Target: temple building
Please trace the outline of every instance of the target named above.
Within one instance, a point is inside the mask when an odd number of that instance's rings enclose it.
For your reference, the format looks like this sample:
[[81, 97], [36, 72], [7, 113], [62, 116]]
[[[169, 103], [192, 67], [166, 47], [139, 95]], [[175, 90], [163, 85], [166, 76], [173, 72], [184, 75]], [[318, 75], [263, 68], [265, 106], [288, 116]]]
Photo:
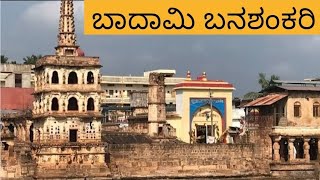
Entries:
[[188, 71], [186, 80], [176, 85], [174, 90], [176, 93], [176, 116], [167, 119], [167, 122], [175, 128], [177, 138], [188, 143], [213, 143], [219, 141], [221, 136], [232, 126], [232, 95], [234, 88], [232, 84], [221, 80], [208, 80], [205, 72], [196, 79], [191, 79], [191, 73]]

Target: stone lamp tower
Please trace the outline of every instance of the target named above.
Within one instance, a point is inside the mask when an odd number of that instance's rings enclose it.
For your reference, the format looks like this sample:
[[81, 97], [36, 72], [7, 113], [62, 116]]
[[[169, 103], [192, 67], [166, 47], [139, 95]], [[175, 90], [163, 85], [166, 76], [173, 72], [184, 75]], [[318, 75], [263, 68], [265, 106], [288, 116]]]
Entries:
[[[38, 166], [38, 171], [37, 176], [51, 176], [47, 168], [59, 169], [60, 174], [55, 174], [54, 177], [59, 178], [66, 176], [85, 176], [89, 176], [90, 167], [95, 168], [99, 168], [100, 163], [102, 167], [104, 163], [104, 148], [101, 142], [101, 128], [100, 95], [102, 92], [100, 84], [100, 70], [101, 66], [98, 57], [86, 57], [83, 52], [76, 43], [75, 29], [73, 11], [73, 0], [61, 0], [58, 41], [55, 55], [47, 55], [37, 62], [34, 69], [35, 73], [34, 105], [33, 114], [33, 143], [36, 148], [36, 158]], [[86, 170], [81, 170], [81, 166], [85, 166]], [[45, 173], [40, 173], [42, 168]], [[74, 165], [76, 170], [71, 169]], [[60, 169], [66, 169], [66, 171], [61, 171]]]

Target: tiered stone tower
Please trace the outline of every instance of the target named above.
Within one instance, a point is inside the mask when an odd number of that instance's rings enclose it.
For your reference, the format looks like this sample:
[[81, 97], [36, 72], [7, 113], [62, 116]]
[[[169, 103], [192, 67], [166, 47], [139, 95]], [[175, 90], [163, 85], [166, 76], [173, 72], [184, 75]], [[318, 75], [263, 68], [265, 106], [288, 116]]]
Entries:
[[[98, 169], [104, 167], [104, 147], [101, 142], [101, 128], [100, 95], [102, 92], [100, 84], [100, 65], [98, 57], [85, 57], [84, 54], [76, 44], [76, 40], [72, 0], [62, 0], [61, 3], [58, 42], [56, 49], [56, 55], [45, 56], [36, 63], [35, 70], [34, 108], [33, 113], [34, 121], [33, 128], [35, 151], [38, 168], [37, 177], [46, 176], [50, 176], [50, 170], [53, 170], [52, 177], [61, 178], [67, 176], [83, 177], [90, 176], [90, 169], [94, 168]], [[99, 172], [94, 174], [99, 177]]]

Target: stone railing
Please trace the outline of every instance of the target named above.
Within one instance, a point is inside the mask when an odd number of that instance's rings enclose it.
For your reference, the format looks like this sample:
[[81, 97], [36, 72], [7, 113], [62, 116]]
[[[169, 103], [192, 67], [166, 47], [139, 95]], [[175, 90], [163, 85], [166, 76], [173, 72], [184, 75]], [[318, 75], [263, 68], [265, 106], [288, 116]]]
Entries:
[[102, 103], [107, 103], [105, 104], [114, 103], [118, 104], [123, 103], [128, 104], [130, 103], [130, 99], [129, 97], [127, 98], [104, 98], [102, 101]]
[[[102, 76], [102, 84], [107, 84], [105, 83], [112, 84], [123, 84], [121, 83], [128, 84], [142, 84], [147, 85], [149, 84], [148, 79], [150, 78], [146, 77], [141, 77], [135, 76], [137, 77], [125, 76]], [[174, 85], [179, 83], [186, 79], [184, 78], [165, 78], [165, 84], [170, 85]]]
[[36, 69], [37, 68], [44, 65], [53, 65], [68, 66], [85, 67], [90, 66], [101, 67], [98, 57], [90, 57], [72, 56], [61, 56], [47, 55], [49, 56], [44, 56], [41, 60], [37, 61], [36, 65]]

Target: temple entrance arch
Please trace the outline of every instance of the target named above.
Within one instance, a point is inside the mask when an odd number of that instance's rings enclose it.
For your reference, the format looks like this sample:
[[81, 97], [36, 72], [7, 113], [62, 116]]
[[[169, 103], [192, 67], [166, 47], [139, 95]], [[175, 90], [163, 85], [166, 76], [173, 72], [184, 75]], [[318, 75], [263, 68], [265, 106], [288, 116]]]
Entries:
[[[214, 138], [214, 143], [218, 139], [222, 133], [222, 131], [221, 127], [223, 127], [223, 119], [220, 112], [214, 107], [210, 108], [210, 104], [204, 104], [204, 105], [198, 108], [193, 114], [191, 127], [195, 132], [195, 139], [197, 143], [209, 143], [207, 139], [210, 137], [212, 138], [210, 139]], [[211, 125], [211, 114], [212, 116], [212, 121], [213, 123]], [[212, 140], [210, 140], [211, 142], [212, 144]]]

